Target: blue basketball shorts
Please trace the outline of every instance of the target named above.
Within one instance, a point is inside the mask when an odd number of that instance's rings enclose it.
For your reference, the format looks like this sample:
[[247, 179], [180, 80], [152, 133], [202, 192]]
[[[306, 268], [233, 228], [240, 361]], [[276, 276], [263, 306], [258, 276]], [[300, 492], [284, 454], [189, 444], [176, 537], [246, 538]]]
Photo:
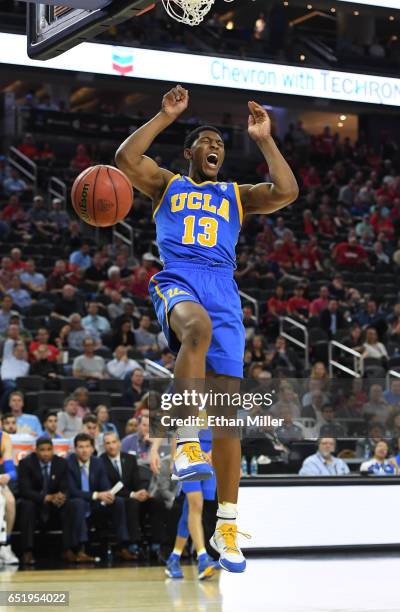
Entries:
[[207, 312], [212, 322], [212, 339], [206, 358], [206, 371], [213, 370], [216, 374], [243, 378], [243, 363], [245, 343], [245, 334], [242, 318], [241, 302], [236, 283], [233, 277], [231, 269], [220, 266], [205, 265], [179, 264], [173, 263], [153, 276], [150, 281], [149, 290], [159, 322], [166, 337], [170, 348], [175, 353], [179, 352], [180, 344], [169, 324], [169, 317], [172, 310], [177, 303], [185, 301], [192, 301], [203, 306]]

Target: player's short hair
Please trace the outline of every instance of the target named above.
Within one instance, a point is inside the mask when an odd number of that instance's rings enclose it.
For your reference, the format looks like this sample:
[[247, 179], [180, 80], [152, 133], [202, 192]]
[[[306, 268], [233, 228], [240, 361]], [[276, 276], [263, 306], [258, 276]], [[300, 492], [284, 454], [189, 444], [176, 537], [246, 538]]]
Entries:
[[211, 131], [217, 133], [223, 141], [223, 136], [219, 129], [213, 126], [209, 125], [203, 125], [196, 128], [190, 132], [185, 136], [184, 144], [184, 148], [190, 148], [196, 140], [200, 133], [204, 131]]
[[49, 445], [52, 447], [53, 447], [53, 443], [51, 439], [47, 437], [43, 436], [41, 437], [39, 437], [36, 441], [36, 448], [38, 448], [45, 445]]

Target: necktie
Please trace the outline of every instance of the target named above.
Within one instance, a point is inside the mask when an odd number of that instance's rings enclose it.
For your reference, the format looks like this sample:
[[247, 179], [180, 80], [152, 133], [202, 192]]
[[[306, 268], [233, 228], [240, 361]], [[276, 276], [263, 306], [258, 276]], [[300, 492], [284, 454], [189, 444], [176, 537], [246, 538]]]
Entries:
[[120, 477], [121, 477], [121, 471], [119, 463], [117, 459], [114, 459], [114, 466]]
[[43, 492], [45, 496], [48, 492], [49, 488], [50, 474], [50, 464], [47, 464], [42, 467], [43, 483]]
[[[88, 473], [85, 465], [81, 465], [81, 483], [82, 491], [89, 492], [90, 492], [90, 488], [89, 481]], [[90, 514], [90, 505], [91, 504], [87, 503], [87, 509], [85, 513], [85, 517], [88, 517]]]
[[81, 483], [82, 491], [89, 492], [90, 492], [89, 480], [88, 475], [86, 468], [87, 467], [83, 465], [82, 467], [81, 465]]

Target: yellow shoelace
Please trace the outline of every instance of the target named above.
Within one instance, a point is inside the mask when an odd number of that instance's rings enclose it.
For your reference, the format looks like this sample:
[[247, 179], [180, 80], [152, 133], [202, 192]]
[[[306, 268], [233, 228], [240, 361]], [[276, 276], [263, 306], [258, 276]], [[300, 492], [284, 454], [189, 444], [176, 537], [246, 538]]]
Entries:
[[189, 463], [198, 462], [204, 462], [205, 459], [201, 450], [199, 443], [195, 443], [187, 442], [181, 448], [181, 452], [185, 453], [188, 459]]
[[240, 554], [236, 542], [236, 536], [240, 534], [241, 535], [249, 539], [251, 538], [251, 535], [244, 532], [239, 531], [236, 525], [224, 524], [215, 530], [220, 533], [218, 537], [222, 537], [224, 541], [224, 547], [226, 552], [230, 552], [236, 554]]

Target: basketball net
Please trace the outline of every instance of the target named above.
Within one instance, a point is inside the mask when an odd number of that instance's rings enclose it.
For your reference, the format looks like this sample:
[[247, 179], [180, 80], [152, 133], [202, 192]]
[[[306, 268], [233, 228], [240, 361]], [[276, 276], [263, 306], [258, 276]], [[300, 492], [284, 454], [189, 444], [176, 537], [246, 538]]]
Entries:
[[[202, 22], [205, 16], [210, 10], [215, 1], [216, 0], [162, 0], [164, 8], [170, 17], [181, 23], [192, 26], [197, 26]], [[234, 0], [224, 0], [230, 2]]]

